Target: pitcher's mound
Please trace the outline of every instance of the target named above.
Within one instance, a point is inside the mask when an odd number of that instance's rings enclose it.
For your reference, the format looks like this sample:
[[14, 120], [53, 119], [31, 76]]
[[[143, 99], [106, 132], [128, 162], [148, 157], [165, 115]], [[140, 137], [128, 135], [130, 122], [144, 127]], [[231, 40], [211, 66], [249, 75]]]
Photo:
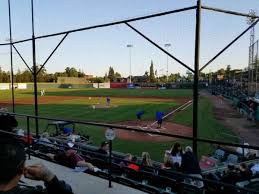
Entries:
[[[163, 132], [178, 135], [187, 136], [191, 137], [192, 135], [192, 128], [177, 124], [176, 124], [169, 122], [163, 122], [162, 127], [158, 129], [156, 124], [151, 126], [152, 122], [154, 121], [140, 121], [142, 122], [134, 121], [126, 121], [118, 124], [123, 125], [134, 127], [142, 130], [145, 131], [145, 130], [159, 132]], [[132, 131], [128, 131], [117, 129], [116, 132], [116, 136], [120, 138], [121, 139], [139, 141], [163, 142], [175, 140], [176, 138], [169, 137], [152, 134], [148, 133], [143, 133]]]

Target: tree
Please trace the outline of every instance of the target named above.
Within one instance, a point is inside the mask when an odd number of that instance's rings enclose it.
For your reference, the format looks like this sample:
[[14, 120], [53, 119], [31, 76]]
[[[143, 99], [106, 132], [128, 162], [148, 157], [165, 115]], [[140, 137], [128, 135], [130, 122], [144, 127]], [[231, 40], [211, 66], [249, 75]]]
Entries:
[[116, 72], [114, 76], [116, 77], [114, 78], [121, 78], [121, 74], [117, 72]]
[[78, 72], [74, 67], [70, 68], [71, 67], [66, 67], [65, 69], [65, 73], [66, 73], [68, 77], [78, 77]]
[[193, 80], [193, 76], [194, 76], [192, 72], [188, 70], [187, 71], [186, 73], [187, 75], [186, 79], [189, 81], [192, 81]]
[[231, 67], [230, 65], [227, 65], [227, 67], [225, 71], [226, 77], [228, 81], [230, 79], [230, 75]]
[[152, 83], [156, 82], [156, 80], [154, 72], [154, 67], [152, 59], [151, 61], [150, 70], [149, 77], [149, 81]]
[[110, 81], [114, 80], [115, 76], [115, 73], [113, 67], [110, 66], [109, 68], [108, 77]]

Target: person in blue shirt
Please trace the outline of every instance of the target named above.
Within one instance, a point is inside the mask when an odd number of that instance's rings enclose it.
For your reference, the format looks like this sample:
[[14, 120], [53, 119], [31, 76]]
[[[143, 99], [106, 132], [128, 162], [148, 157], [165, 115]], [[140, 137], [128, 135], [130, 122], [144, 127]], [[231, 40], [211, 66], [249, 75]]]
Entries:
[[144, 113], [144, 111], [142, 109], [140, 112], [139, 110], [136, 114], [137, 119], [140, 121]]
[[157, 128], [161, 128], [161, 127], [163, 120], [164, 113], [162, 112], [157, 111], [156, 114], [156, 118], [158, 126]]

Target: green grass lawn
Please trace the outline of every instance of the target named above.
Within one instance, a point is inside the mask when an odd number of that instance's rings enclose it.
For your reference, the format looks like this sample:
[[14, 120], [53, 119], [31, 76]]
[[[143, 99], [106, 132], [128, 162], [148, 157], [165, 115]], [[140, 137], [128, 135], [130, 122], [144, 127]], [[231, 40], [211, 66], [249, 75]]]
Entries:
[[[104, 96], [117, 97], [155, 97], [164, 98], [185, 97], [191, 97], [192, 95], [192, 90], [188, 89], [172, 89], [166, 90], [146, 89], [45, 89], [46, 95], [49, 96], [99, 96], [106, 97]], [[33, 90], [15, 90], [15, 98], [20, 98], [31, 97], [34, 95]], [[8, 91], [0, 91], [0, 99], [11, 99], [11, 92], [10, 90]], [[40, 94], [38, 91], [38, 95]]]
[[[44, 117], [68, 119], [103, 122], [116, 123], [128, 120], [136, 120], [135, 112], [142, 109], [146, 111], [143, 118], [145, 120], [155, 120], [155, 112], [158, 110], [166, 112], [175, 107], [180, 105], [173, 101], [156, 100], [145, 98], [139, 99], [125, 98], [128, 97], [159, 97], [163, 98], [184, 97], [191, 97], [193, 91], [189, 90], [162, 90], [122, 89], [50, 89], [46, 91], [46, 95], [61, 96], [108, 96], [112, 97], [112, 104], [118, 105], [118, 107], [107, 109], [97, 109], [93, 110], [90, 105], [97, 103], [105, 104], [105, 98], [87, 98], [72, 100], [62, 100], [54, 104], [43, 104], [39, 105], [39, 115]], [[199, 105], [199, 137], [236, 142], [237, 138], [226, 137], [221, 134], [223, 132], [233, 134], [232, 130], [227, 129], [218, 121], [213, 116], [212, 104], [207, 98], [201, 98]], [[150, 152], [152, 159], [161, 161], [165, 150], [170, 148], [174, 142], [156, 143], [158, 142], [147, 142], [127, 141], [116, 138], [113, 145], [115, 150], [127, 153], [129, 152], [140, 156], [142, 151], [146, 151]], [[76, 125], [76, 129], [78, 132], [90, 135], [95, 145], [99, 145], [99, 143], [105, 139], [104, 134], [105, 129], [106, 128], [82, 125]], [[177, 113], [169, 120], [172, 122], [179, 123], [188, 126], [192, 126], [192, 105], [189, 108], [182, 112]], [[30, 114], [34, 113], [34, 105], [16, 105], [16, 113]], [[211, 145], [202, 143], [203, 144], [199, 144], [199, 155], [211, 153], [213, 148]], [[30, 90], [24, 91], [15, 91], [16, 98], [32, 98], [34, 93]], [[10, 99], [10, 92], [1, 92], [0, 99]], [[19, 118], [19, 127], [26, 129], [26, 123], [25, 119]], [[42, 120], [40, 122], [40, 132], [46, 129], [47, 122]], [[191, 141], [182, 140], [178, 140], [183, 146], [188, 145], [192, 145]], [[33, 132], [34, 126], [34, 120], [31, 118], [31, 129]]]
[[[202, 138], [206, 138], [214, 140], [233, 142], [238, 142], [238, 138], [233, 137], [224, 135], [225, 134], [236, 135], [233, 131], [225, 127], [218, 121], [217, 121], [213, 115], [213, 106], [212, 102], [208, 99], [203, 97], [201, 97], [199, 102], [198, 111], [199, 122], [198, 131], [198, 137]], [[177, 123], [192, 127], [192, 106], [189, 107], [189, 108], [184, 111], [177, 114], [171, 119], [171, 121]], [[206, 154], [208, 154], [212, 152], [214, 147], [212, 145], [204, 143], [199, 143], [198, 152], [199, 150], [199, 155]]]

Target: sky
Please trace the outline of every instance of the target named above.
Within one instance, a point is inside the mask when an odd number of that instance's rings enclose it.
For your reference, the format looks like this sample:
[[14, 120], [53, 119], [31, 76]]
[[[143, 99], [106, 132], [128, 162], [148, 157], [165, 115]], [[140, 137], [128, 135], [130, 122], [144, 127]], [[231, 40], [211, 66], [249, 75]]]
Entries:
[[[124, 24], [69, 34], [57, 51], [46, 65], [47, 72], [63, 71], [67, 66], [82, 70], [87, 74], [102, 76], [108, 71], [109, 65], [124, 76], [128, 76], [130, 71], [129, 64], [130, 58], [128, 44], [133, 44], [131, 55], [133, 75], [143, 75], [149, 68], [152, 59], [158, 75], [166, 75], [167, 56], [162, 52], [137, 34]], [[196, 5], [196, 0], [72, 0], [34, 0], [35, 20], [35, 36], [37, 36], [99, 24], [165, 11]], [[130, 23], [151, 39], [163, 47], [165, 43], [170, 43], [169, 51], [193, 69], [195, 41], [195, 10], [184, 12]], [[201, 66], [211, 59], [214, 55], [247, 27], [246, 19], [242, 17], [222, 14], [203, 10], [201, 28], [201, 55], [200, 62]], [[204, 70], [205, 72], [214, 71], [220, 68], [226, 68], [227, 64], [234, 68], [245, 68], [248, 64], [249, 32], [208, 67]], [[11, 0], [13, 41], [31, 37], [31, 23], [30, 0]], [[248, 13], [250, 9], [255, 9], [259, 15], [259, 0], [203, 0], [201, 4], [215, 7]], [[42, 64], [61, 39], [62, 36], [36, 40], [36, 58], [37, 64]], [[9, 37], [8, 12], [8, 0], [0, 0], [0, 43], [4, 43]], [[32, 42], [28, 42], [15, 45], [28, 63], [32, 67]], [[9, 46], [1, 46], [0, 51], [0, 67], [5, 70], [10, 70], [10, 63]], [[186, 69], [169, 57], [169, 73], [186, 73]], [[18, 55], [14, 53], [14, 71], [27, 69]], [[259, 29], [258, 24], [255, 29], [256, 33], [256, 39], [259, 39]]]

